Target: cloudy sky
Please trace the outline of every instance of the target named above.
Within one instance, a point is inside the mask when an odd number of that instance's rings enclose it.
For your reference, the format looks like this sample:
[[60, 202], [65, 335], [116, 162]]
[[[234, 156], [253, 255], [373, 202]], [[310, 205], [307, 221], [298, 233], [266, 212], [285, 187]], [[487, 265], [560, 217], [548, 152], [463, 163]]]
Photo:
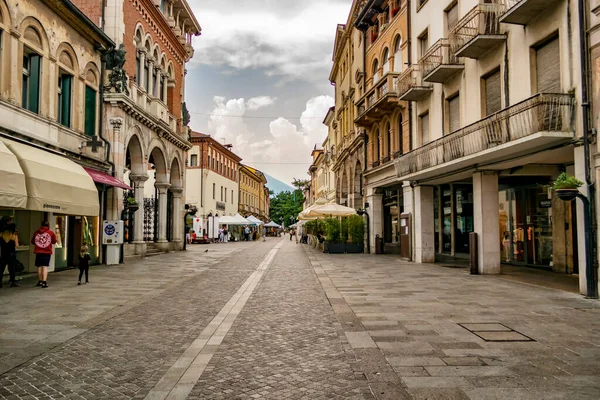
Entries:
[[188, 66], [186, 85], [186, 101], [191, 114], [191, 127], [196, 131], [210, 134], [223, 141], [234, 145], [233, 151], [242, 157], [245, 162], [287, 183], [295, 177], [305, 179], [311, 160], [310, 153], [316, 143], [321, 144], [327, 135], [327, 129], [322, 123], [328, 108], [333, 105], [333, 87], [328, 82], [336, 24], [346, 22], [352, 0], [188, 0], [202, 28], [202, 35], [194, 39], [195, 54]]

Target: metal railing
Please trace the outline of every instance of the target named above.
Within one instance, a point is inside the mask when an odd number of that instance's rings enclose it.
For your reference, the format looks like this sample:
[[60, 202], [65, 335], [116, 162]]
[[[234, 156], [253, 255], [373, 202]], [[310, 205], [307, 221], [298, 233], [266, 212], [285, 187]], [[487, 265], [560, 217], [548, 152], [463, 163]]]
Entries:
[[502, 14], [504, 14], [511, 10], [512, 8], [516, 6], [520, 3], [527, 1], [528, 0], [501, 0], [504, 5], [504, 9], [502, 10]]
[[397, 82], [400, 74], [396, 72], [389, 72], [366, 92], [366, 96], [360, 100], [357, 106], [357, 115], [358, 117], [362, 116], [365, 112], [388, 94], [396, 94]]
[[455, 53], [467, 43], [478, 35], [498, 35], [502, 34], [499, 18], [506, 10], [506, 5], [502, 2], [495, 3], [481, 3], [476, 6], [461, 19], [452, 30], [449, 36], [452, 52]]
[[431, 84], [423, 81], [421, 71], [419, 65], [412, 65], [405, 71], [399, 76], [396, 82], [396, 91], [400, 97], [411, 89], [417, 87], [431, 87]]
[[555, 132], [574, 132], [574, 111], [575, 101], [572, 95], [566, 94], [553, 94], [541, 93], [489, 116], [477, 122], [453, 132], [439, 139], [424, 145], [402, 156], [395, 161], [398, 176], [403, 176], [458, 159], [540, 132], [548, 131]]
[[463, 64], [453, 51], [449, 39], [445, 38], [442, 38], [432, 45], [430, 49], [424, 54], [419, 63], [423, 76], [427, 76], [438, 67], [441, 65], [456, 65]]

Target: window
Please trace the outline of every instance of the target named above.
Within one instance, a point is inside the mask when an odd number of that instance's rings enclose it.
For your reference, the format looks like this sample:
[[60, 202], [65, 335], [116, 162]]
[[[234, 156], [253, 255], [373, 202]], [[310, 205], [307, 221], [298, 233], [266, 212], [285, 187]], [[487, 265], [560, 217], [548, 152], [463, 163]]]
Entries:
[[386, 133], [385, 131], [386, 139], [386, 154], [388, 158], [391, 156], [391, 146], [392, 142], [391, 131], [391, 126], [388, 124], [386, 124]]
[[460, 99], [458, 94], [450, 99], [447, 100], [448, 124], [448, 133], [456, 131], [460, 128]]
[[145, 61], [144, 66], [144, 87], [147, 93], [148, 93], [149, 89], [149, 84], [150, 80], [149, 73], [149, 65], [147, 61]]
[[35, 113], [39, 113], [40, 83], [41, 57], [25, 48], [23, 57], [22, 84], [22, 107]]
[[484, 115], [487, 116], [497, 112], [501, 110], [502, 106], [501, 101], [501, 82], [500, 71], [499, 69], [484, 78], [484, 90], [485, 94]]
[[141, 67], [140, 52], [138, 51], [136, 51], [136, 83], [139, 85], [137, 86], [141, 85]]
[[377, 83], [379, 79], [379, 65], [378, 60], [375, 60], [373, 66], [373, 84]]
[[378, 129], [375, 136], [375, 141], [374, 146], [375, 144], [375, 149], [374, 160], [379, 161], [381, 152], [380, 151], [380, 132]]
[[446, 10], [446, 13], [447, 33], [451, 32], [454, 27], [458, 21], [459, 20], [458, 15], [458, 1], [451, 6], [451, 7]]
[[209, 154], [208, 159], [208, 168], [212, 167], [211, 166], [211, 157]]
[[191, 156], [190, 164], [193, 168], [194, 167], [198, 165], [198, 155], [194, 155], [196, 154], [192, 155]]
[[58, 80], [58, 110], [57, 117], [59, 123], [67, 127], [71, 127], [71, 115], [72, 93], [72, 75], [66, 73], [60, 70]]
[[222, 202], [223, 200], [223, 186], [221, 186], [220, 189], [220, 198]]
[[384, 75], [390, 71], [389, 62], [389, 51], [387, 48], [384, 50], [383, 57], [383, 73]]
[[231, 190], [231, 202], [233, 205], [234, 192], [235, 191]]
[[556, 36], [555, 38], [547, 42], [535, 49], [535, 56], [536, 60], [535, 71], [536, 92], [541, 93], [558, 93], [561, 91], [560, 76], [560, 50], [558, 38]]
[[227, 202], [227, 188], [225, 188], [224, 193], [224, 201]]
[[95, 136], [96, 132], [96, 124], [97, 102], [97, 95], [96, 91], [92, 88], [86, 85], [85, 96], [85, 114], [84, 133], [90, 136]]
[[398, 117], [398, 142], [399, 146], [398, 149], [401, 155], [404, 151], [403, 150], [404, 137], [403, 139], [403, 118], [401, 113]]
[[165, 10], [165, 0], [161, 0], [160, 3], [160, 9], [164, 14]]
[[213, 199], [216, 199], [216, 185], [217, 184], [213, 183]]
[[153, 87], [152, 96], [156, 97], [157, 95], [157, 71], [154, 67], [152, 70], [152, 83]]
[[428, 32], [426, 29], [419, 37], [418, 39], [419, 47], [419, 56], [422, 58], [427, 51], [429, 47]]
[[398, 36], [395, 43], [394, 48], [394, 71], [396, 72], [400, 72], [402, 71], [403, 63], [401, 45], [401, 38], [402, 37]]
[[429, 134], [429, 116], [428, 112], [426, 113], [425, 113], [419, 117], [419, 121], [421, 133], [421, 145], [423, 145], [429, 142], [430, 141]]

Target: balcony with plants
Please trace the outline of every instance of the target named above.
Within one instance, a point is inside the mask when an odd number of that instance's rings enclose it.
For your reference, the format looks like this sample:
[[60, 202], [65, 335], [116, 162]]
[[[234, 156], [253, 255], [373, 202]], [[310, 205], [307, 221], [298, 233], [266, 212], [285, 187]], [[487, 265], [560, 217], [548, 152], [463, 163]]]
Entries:
[[423, 76], [423, 81], [427, 82], [444, 83], [450, 78], [458, 72], [464, 70], [464, 63], [461, 58], [457, 57], [452, 50], [449, 39], [443, 38], [432, 45], [419, 61], [419, 65]]
[[468, 169], [485, 163], [489, 165], [517, 157], [531, 155], [572, 142], [574, 135], [574, 114], [575, 100], [571, 94], [540, 93], [536, 95], [431, 142], [403, 155], [395, 160], [397, 175], [403, 180], [428, 179], [439, 175], [442, 170], [446, 173]]
[[499, 0], [492, 3], [481, 3], [477, 5], [462, 18], [451, 31], [449, 37], [453, 54], [457, 57], [463, 57], [475, 59], [479, 58], [489, 50], [506, 41], [506, 35], [501, 27], [500, 18], [506, 8], [505, 4]]

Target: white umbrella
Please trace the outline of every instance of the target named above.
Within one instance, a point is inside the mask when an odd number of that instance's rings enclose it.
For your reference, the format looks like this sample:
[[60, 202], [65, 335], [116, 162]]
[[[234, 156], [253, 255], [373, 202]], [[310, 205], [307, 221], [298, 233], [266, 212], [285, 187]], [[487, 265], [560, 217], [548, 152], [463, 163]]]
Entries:
[[265, 224], [265, 227], [271, 228], [269, 227], [276, 228], [280, 228], [281, 226], [277, 224], [273, 221], [272, 221], [267, 224]]
[[264, 222], [260, 220], [252, 215], [246, 218], [246, 219], [252, 223], [259, 225], [264, 225]]
[[328, 216], [343, 217], [357, 214], [355, 209], [337, 204], [326, 204], [322, 205], [316, 206], [305, 213], [305, 217], [326, 217]]

